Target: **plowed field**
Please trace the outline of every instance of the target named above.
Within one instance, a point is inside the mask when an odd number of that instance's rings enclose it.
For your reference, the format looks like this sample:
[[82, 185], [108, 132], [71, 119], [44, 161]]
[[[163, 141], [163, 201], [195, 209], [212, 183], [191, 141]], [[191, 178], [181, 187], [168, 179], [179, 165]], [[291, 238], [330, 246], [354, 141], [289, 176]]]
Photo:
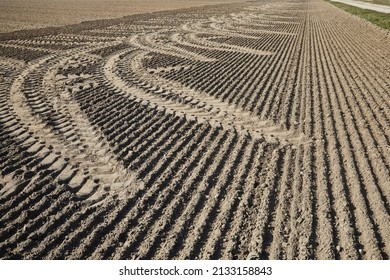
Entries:
[[248, 3], [147, 14], [74, 26], [8, 34], [0, 42], [0, 258], [5, 259], [388, 259], [390, 254], [390, 37], [388, 33], [321, 0], [264, 0]]

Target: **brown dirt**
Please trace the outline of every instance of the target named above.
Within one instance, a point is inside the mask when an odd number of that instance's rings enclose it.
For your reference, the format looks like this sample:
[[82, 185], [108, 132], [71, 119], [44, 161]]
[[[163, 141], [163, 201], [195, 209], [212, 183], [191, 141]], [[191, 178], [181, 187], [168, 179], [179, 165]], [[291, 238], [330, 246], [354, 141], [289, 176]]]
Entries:
[[201, 6], [235, 2], [244, 2], [244, 0], [108, 0], [33, 0], [0, 0], [0, 33], [26, 29], [31, 29], [42, 28], [52, 26], [60, 26], [98, 19], [109, 19], [121, 17], [129, 15], [139, 14]]
[[388, 33], [323, 1], [311, 0], [264, 1], [167, 12], [74, 26], [28, 34], [22, 33], [1, 41], [0, 80], [0, 252], [1, 259], [388, 259], [390, 254], [390, 68], [390, 38]]

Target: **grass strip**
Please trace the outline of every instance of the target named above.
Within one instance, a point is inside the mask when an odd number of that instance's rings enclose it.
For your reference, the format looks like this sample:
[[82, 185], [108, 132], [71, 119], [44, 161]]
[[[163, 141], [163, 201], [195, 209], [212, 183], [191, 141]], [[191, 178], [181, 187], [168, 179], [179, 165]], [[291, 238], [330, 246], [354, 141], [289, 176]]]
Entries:
[[343, 10], [366, 20], [380, 27], [385, 29], [390, 30], [390, 14], [383, 13], [375, 11], [360, 8], [352, 6], [342, 3], [330, 1], [326, 1], [337, 7]]

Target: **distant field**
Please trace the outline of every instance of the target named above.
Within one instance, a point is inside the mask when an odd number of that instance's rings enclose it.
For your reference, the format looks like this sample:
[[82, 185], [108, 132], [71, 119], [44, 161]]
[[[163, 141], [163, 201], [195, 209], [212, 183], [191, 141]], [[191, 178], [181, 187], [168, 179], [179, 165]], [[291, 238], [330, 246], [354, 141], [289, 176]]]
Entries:
[[367, 2], [375, 4], [385, 5], [390, 6], [390, 0], [362, 0], [360, 1]]
[[89, 20], [115, 18], [135, 14], [193, 7], [214, 4], [234, 2], [244, 2], [244, 0], [108, 0], [36, 0], [32, 1], [26, 0], [0, 0], [0, 33], [9, 32], [26, 29], [33, 29], [51, 26], [60, 26], [70, 24], [78, 23]]

